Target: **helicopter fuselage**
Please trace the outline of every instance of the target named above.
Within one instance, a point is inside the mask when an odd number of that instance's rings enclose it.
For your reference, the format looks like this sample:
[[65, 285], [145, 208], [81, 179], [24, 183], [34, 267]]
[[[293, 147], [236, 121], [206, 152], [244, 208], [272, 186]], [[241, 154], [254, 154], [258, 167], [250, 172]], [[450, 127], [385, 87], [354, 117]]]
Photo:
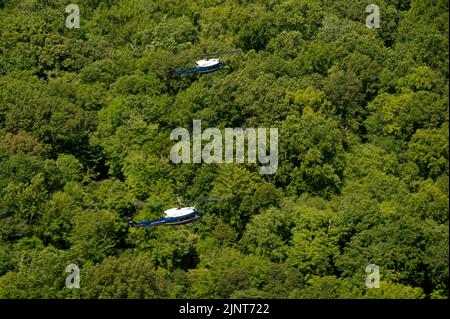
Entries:
[[225, 63], [218, 59], [211, 59], [207, 60], [200, 60], [196, 62], [196, 66], [192, 68], [183, 70], [177, 70], [177, 72], [183, 76], [187, 76], [188, 74], [195, 73], [207, 73], [215, 71], [220, 69], [224, 67]]
[[154, 226], [161, 225], [176, 225], [185, 224], [196, 220], [197, 219], [201, 218], [201, 214], [193, 207], [185, 207], [183, 208], [176, 208], [170, 209], [165, 211], [165, 217], [158, 219], [147, 221], [138, 222], [134, 222], [130, 223], [131, 226], [138, 227], [143, 227], [150, 228]]

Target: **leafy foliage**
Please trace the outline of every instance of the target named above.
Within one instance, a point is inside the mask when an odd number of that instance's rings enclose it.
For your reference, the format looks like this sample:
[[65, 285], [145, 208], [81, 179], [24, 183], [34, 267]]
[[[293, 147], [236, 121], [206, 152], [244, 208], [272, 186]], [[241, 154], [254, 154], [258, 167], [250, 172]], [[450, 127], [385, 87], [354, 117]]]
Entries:
[[[442, 298], [448, 296], [448, 171], [449, 167], [448, 100], [448, 0], [380, 0], [381, 28], [372, 30], [365, 26], [367, 1], [326, 0], [218, 1], [80, 0], [81, 28], [65, 28], [65, 0], [0, 0], [1, 40], [0, 69], [0, 298]], [[275, 175], [261, 176], [255, 164], [173, 164], [170, 160], [170, 132], [177, 127], [191, 128], [193, 119], [201, 119], [203, 127], [277, 127], [279, 131], [279, 166]], [[168, 201], [178, 198], [227, 197], [229, 201], [198, 204], [204, 215], [200, 221], [181, 226], [148, 230], [127, 228], [126, 217], [141, 220], [161, 217], [164, 204], [137, 209], [130, 202], [144, 200]], [[218, 72], [181, 78], [174, 69], [188, 67], [207, 53], [242, 48], [243, 54], [222, 56], [227, 66]], [[65, 288], [66, 265], [77, 264], [81, 271], [81, 289]], [[380, 289], [366, 289], [366, 266], [370, 264], [380, 266]]]

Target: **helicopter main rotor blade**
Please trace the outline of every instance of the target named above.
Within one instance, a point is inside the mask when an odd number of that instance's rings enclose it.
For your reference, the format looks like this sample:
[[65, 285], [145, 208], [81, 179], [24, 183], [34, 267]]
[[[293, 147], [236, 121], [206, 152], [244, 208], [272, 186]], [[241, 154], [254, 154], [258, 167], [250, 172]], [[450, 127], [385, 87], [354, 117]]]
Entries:
[[144, 205], [161, 205], [169, 203], [170, 202], [155, 202], [139, 201], [132, 201], [134, 202], [129, 202], [132, 204], [137, 206]]
[[137, 206], [150, 205], [156, 205], [175, 204], [173, 203], [180, 204], [185, 204], [197, 202], [211, 202], [224, 201], [229, 200], [226, 198], [203, 198], [203, 199], [183, 200], [178, 200], [162, 202], [146, 201], [139, 201], [129, 202], [132, 204]]
[[237, 50], [231, 50], [218, 52], [210, 53], [184, 54], [179, 54], [174, 56], [177, 58], [188, 58], [196, 56], [200, 56], [213, 57], [227, 55], [231, 54], [235, 54], [244, 53], [243, 50], [239, 49], [235, 49]]
[[210, 202], [225, 201], [229, 199], [225, 198], [206, 198], [204, 199], [196, 199], [183, 201], [179, 201], [182, 203], [186, 203], [203, 202]]
[[207, 56], [220, 56], [232, 54], [237, 54], [242, 53], [244, 52], [240, 49], [236, 49], [238, 50], [232, 50], [219, 52], [211, 53], [207, 53]]

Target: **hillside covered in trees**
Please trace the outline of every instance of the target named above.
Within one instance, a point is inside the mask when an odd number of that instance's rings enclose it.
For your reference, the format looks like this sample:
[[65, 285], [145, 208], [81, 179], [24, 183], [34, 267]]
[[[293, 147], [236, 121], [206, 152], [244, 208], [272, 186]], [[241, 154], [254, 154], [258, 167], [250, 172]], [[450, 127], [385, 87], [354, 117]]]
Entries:
[[[449, 130], [448, 126], [448, 0], [186, 0], [73, 0], [80, 7], [80, 28], [66, 28], [66, 6], [71, 2], [59, 0], [0, 0], [0, 298], [448, 298]], [[279, 164], [275, 175], [261, 175], [257, 164], [175, 164], [170, 161], [171, 131], [178, 127], [190, 129], [194, 120], [201, 120], [203, 128], [276, 127], [279, 131]], [[167, 201], [177, 199], [220, 197], [230, 200], [197, 205], [205, 217], [187, 225], [158, 227], [151, 230], [127, 227], [128, 216], [138, 221], [159, 218], [170, 205], [151, 205], [138, 209], [132, 201]], [[174, 70], [190, 67], [207, 53], [240, 49], [243, 53], [223, 56], [226, 66], [219, 71], [182, 77]], [[366, 27], [366, 6], [372, 2], [380, 7], [380, 28]], [[67, 265], [76, 264], [80, 270], [80, 289], [66, 288]], [[380, 289], [366, 289], [367, 265], [379, 265]]]

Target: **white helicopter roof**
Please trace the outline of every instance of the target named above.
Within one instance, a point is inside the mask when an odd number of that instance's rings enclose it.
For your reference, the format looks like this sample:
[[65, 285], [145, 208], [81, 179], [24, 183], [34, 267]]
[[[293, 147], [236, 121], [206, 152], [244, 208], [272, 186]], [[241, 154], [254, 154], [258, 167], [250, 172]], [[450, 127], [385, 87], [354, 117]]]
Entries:
[[219, 59], [207, 59], [209, 60], [204, 59], [203, 60], [199, 60], [196, 62], [197, 66], [204, 67], [212, 66], [217, 64], [220, 63]]
[[195, 211], [195, 207], [184, 207], [180, 208], [174, 208], [164, 211], [165, 216], [168, 217], [178, 217], [186, 215], [194, 212]]

